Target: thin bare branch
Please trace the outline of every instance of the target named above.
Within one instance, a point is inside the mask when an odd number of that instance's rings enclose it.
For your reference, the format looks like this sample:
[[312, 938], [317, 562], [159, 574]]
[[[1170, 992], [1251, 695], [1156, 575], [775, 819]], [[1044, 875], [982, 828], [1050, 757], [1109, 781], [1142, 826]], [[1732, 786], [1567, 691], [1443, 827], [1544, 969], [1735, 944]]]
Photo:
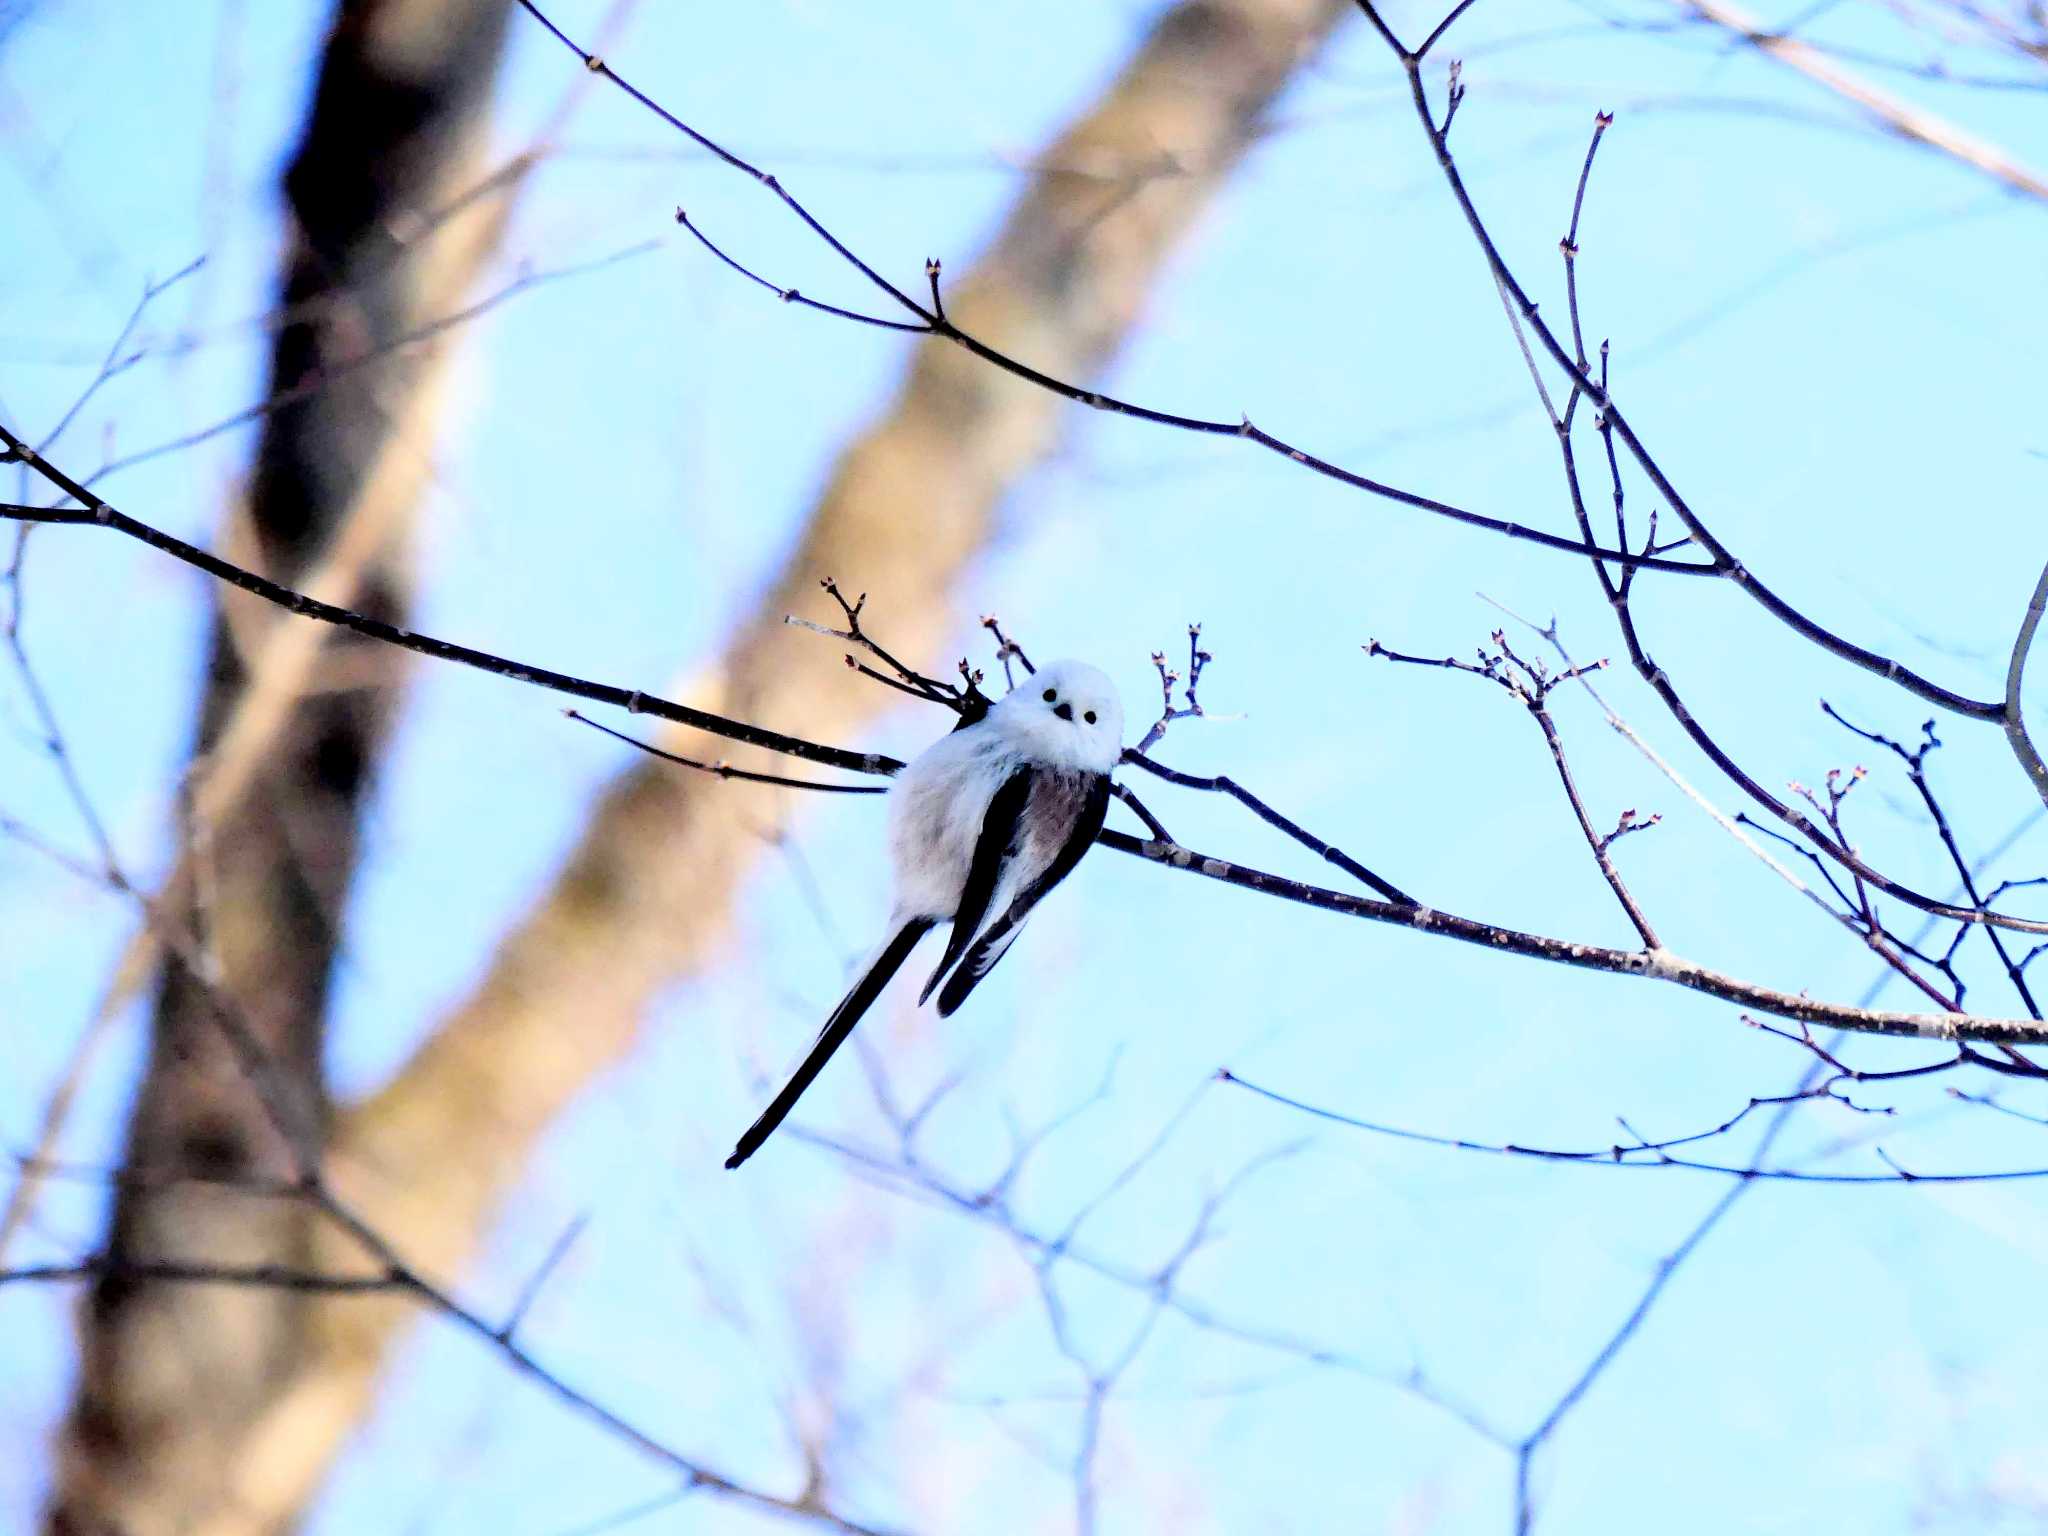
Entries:
[[[1739, 1124], [1755, 1109], [1795, 1104], [1828, 1095], [1805, 1091], [1755, 1101], [1720, 1126], [1665, 1142], [1619, 1143], [1594, 1150], [1555, 1150], [1504, 1143], [1490, 1143], [1403, 1128], [1346, 1114], [1258, 1085], [1225, 1069], [1219, 1072], [1219, 1079], [1281, 1106], [1324, 1121], [1394, 1139], [1450, 1149], [1591, 1168], [1616, 1169], [1667, 1169], [1716, 1175], [1743, 1183], [1759, 1180], [1799, 1185], [1893, 1185], [1909, 1181], [1896, 1170], [1886, 1173], [1829, 1172], [1787, 1167], [1759, 1167], [1669, 1156], [1665, 1148], [1722, 1134]], [[2048, 1166], [2011, 1169], [1916, 1173], [1910, 1178], [1919, 1182], [1961, 1184], [2017, 1182], [2048, 1178]]]
[[2012, 750], [2044, 804], [2048, 804], [2048, 767], [2032, 740], [2025, 723], [2022, 698], [2022, 684], [2033, 641], [2048, 602], [2048, 565], [2043, 570], [2033, 590], [2008, 662], [2003, 696], [2002, 725]]
[[741, 769], [724, 762], [706, 762], [669, 751], [603, 724], [571, 708], [564, 711], [565, 718], [581, 723], [653, 757], [720, 778], [828, 793], [851, 794], [883, 794], [888, 791], [885, 785], [831, 783]]

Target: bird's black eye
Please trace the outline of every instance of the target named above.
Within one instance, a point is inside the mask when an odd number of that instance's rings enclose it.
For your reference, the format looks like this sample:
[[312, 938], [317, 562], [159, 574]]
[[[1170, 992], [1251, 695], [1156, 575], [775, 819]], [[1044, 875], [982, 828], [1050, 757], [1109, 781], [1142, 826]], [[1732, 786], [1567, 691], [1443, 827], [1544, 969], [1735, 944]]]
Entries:
[[1097, 713], [1091, 710], [1084, 713], [1084, 720], [1090, 725], [1097, 723]]
[[1056, 701], [1057, 697], [1056, 690], [1048, 687], [1044, 692], [1042, 696], [1045, 702], [1052, 703]]

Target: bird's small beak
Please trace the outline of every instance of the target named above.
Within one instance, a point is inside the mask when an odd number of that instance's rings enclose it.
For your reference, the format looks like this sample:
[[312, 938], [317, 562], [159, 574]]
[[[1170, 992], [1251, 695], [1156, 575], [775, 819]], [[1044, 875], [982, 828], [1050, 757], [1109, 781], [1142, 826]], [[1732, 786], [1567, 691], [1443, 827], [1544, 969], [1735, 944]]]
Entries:
[[1071, 703], [1064, 702], [1057, 705], [1053, 711], [1058, 718], [1071, 722], [1074, 717], [1073, 707]]

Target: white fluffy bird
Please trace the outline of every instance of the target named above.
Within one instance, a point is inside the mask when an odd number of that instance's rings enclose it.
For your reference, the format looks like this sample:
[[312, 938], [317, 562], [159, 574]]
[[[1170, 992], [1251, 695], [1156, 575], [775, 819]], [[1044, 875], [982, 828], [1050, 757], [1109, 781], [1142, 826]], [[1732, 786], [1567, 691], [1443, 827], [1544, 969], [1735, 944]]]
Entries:
[[1013, 943], [1035, 905], [1074, 868], [1101, 830], [1111, 795], [1110, 774], [1122, 754], [1121, 704], [1108, 676], [1081, 661], [1059, 661], [1041, 668], [973, 724], [964, 725], [928, 748], [898, 774], [889, 793], [889, 830], [894, 879], [893, 909], [880, 946], [827, 1020], [815, 1045], [784, 1088], [738, 1142], [725, 1167], [738, 1167], [772, 1134], [928, 931], [942, 922], [953, 925], [944, 954], [919, 995], [921, 1004], [937, 989], [939, 1015], [950, 1016]]

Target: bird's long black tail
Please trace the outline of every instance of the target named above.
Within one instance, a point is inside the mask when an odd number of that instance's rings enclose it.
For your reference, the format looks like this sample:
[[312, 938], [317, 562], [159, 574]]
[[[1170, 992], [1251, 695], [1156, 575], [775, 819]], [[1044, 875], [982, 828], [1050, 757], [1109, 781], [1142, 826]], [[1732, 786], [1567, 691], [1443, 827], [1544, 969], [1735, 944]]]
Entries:
[[775, 1131], [874, 1002], [926, 932], [935, 924], [933, 919], [920, 917], [909, 920], [885, 945], [828, 1018], [814, 1046], [778, 1095], [742, 1136], [723, 1166], [733, 1170], [751, 1156]]

